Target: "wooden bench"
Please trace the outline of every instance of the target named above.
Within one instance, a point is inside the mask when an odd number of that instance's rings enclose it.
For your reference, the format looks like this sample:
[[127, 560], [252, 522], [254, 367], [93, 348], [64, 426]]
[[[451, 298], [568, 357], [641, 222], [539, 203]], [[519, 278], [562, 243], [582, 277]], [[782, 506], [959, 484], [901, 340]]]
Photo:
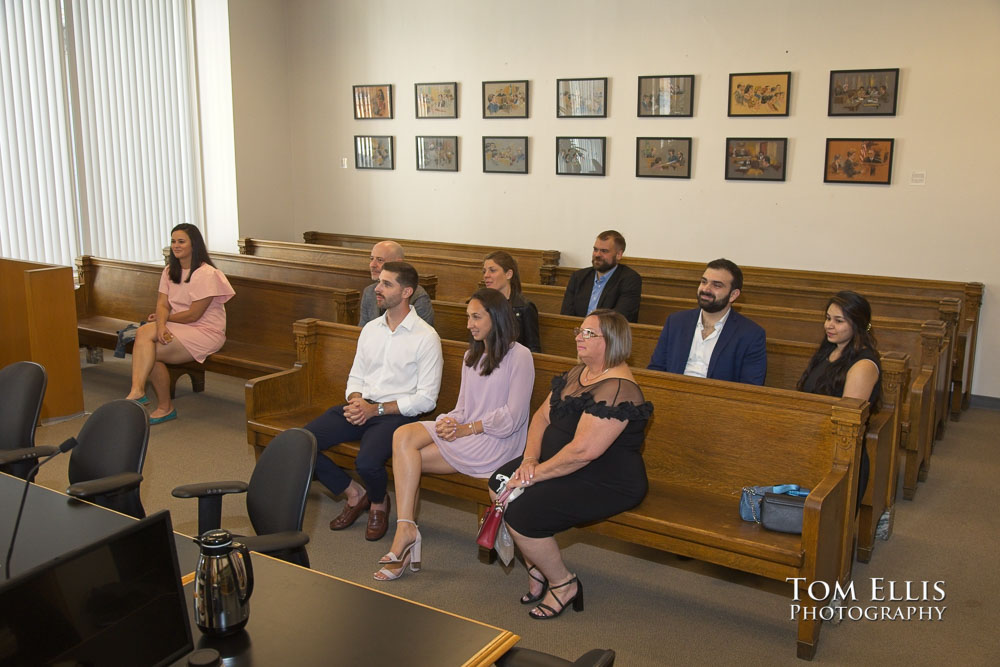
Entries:
[[[248, 238], [241, 238], [239, 242], [241, 254], [278, 259], [367, 270], [370, 262], [370, 250], [300, 243], [273, 241]], [[417, 271], [419, 275], [436, 275], [438, 280], [436, 294], [438, 298], [453, 300], [465, 299], [474, 292], [482, 274], [482, 260], [433, 256], [407, 253], [405, 258]]]
[[[212, 251], [209, 255], [215, 265], [226, 274], [277, 281], [349, 289], [361, 293], [373, 283], [369, 269], [351, 268], [242, 254], [225, 253]], [[438, 280], [435, 275], [420, 274], [417, 281], [427, 292], [431, 299], [435, 298]]]
[[[951, 418], [957, 420], [960, 411], [968, 407], [971, 392], [981, 306], [984, 288], [982, 283], [866, 275], [746, 266], [742, 266], [747, 295], [744, 300], [754, 298], [748, 292], [766, 292], [768, 286], [777, 286], [776, 298], [780, 298], [783, 290], [789, 299], [801, 289], [816, 288], [832, 293], [845, 289], [853, 290], [871, 299], [874, 311], [877, 302], [882, 306], [898, 297], [913, 296], [931, 300], [958, 299], [961, 305], [952, 357], [954, 369], [951, 374], [953, 385], [949, 388]], [[621, 260], [643, 276], [644, 292], [669, 296], [675, 295], [658, 291], [681, 281], [693, 286], [697, 284], [704, 270], [704, 263], [631, 257]], [[543, 267], [539, 280], [544, 284], [566, 284], [574, 269], [567, 267]], [[948, 322], [949, 317], [904, 316], [919, 319], [941, 319]], [[907, 299], [897, 299], [904, 308], [907, 304]]]
[[[891, 535], [895, 512], [895, 502], [899, 463], [897, 453], [900, 446], [904, 406], [899, 396], [905, 396], [909, 385], [908, 355], [888, 351], [882, 354], [883, 410], [871, 420], [866, 435], [871, 467], [870, 485], [866, 491], [859, 520], [858, 559], [865, 563], [870, 559], [879, 520], [883, 513], [888, 513], [887, 537]], [[766, 386], [795, 391], [798, 380], [815, 350], [815, 344], [767, 338], [768, 368]], [[580, 325], [580, 318], [540, 312], [539, 321], [543, 352], [569, 358], [576, 356], [575, 339], [571, 329]], [[466, 343], [468, 339], [465, 304], [436, 300], [435, 305], [435, 328], [442, 339]], [[641, 324], [630, 324], [633, 337], [633, 351], [628, 364], [635, 368], [645, 368], [651, 356], [661, 329]]]
[[[601, 534], [782, 581], [792, 577], [843, 584], [849, 577], [854, 526], [854, 502], [860, 438], [868, 414], [865, 402], [636, 370], [636, 378], [655, 407], [643, 452], [650, 483], [649, 495], [637, 508], [586, 527]], [[293, 369], [247, 382], [248, 441], [259, 448], [287, 427], [302, 425], [331, 405], [344, 401], [344, 389], [360, 328], [304, 319], [294, 324], [300, 355]], [[774, 533], [738, 519], [739, 489], [751, 483], [795, 482], [813, 490], [806, 500], [803, 535]], [[486, 504], [485, 480], [456, 475], [424, 475], [423, 487]], [[821, 623], [815, 615], [817, 609], [807, 606], [798, 619], [797, 656], [808, 659], [815, 654]], [[536, 381], [531, 404], [535, 407], [548, 392], [548, 376], [569, 369], [574, 361], [536, 353]], [[465, 344], [444, 340], [445, 377], [457, 377]], [[338, 464], [349, 466], [357, 447], [351, 443], [331, 448], [330, 455]], [[439, 400], [439, 412], [451, 408], [444, 390]], [[690, 414], [713, 413], [714, 420], [692, 420]]]
[[[533, 249], [420, 240], [388, 237], [403, 246], [405, 252], [477, 260], [481, 263], [487, 254], [497, 250], [507, 251], [517, 262], [521, 276], [532, 278], [538, 275], [542, 265], [558, 265], [560, 260], [560, 252], [555, 250], [537, 250]], [[374, 244], [387, 239], [378, 237], [339, 233], [308, 231], [303, 234], [305, 243], [354, 248], [369, 251]]]
[[[296, 360], [295, 339], [291, 332], [291, 323], [304, 317], [321, 316], [332, 321], [357, 322], [359, 295], [355, 290], [276, 282], [236, 276], [227, 276], [237, 295], [227, 302], [227, 340], [223, 347], [201, 364], [194, 362], [169, 366], [171, 397], [175, 394], [176, 380], [188, 374], [195, 392], [204, 390], [204, 374], [206, 370], [236, 377], [251, 378], [288, 368]], [[155, 307], [162, 266], [83, 256], [76, 259], [80, 285], [77, 291], [77, 326], [80, 346], [115, 349], [118, 331], [131, 323], [143, 323]]]

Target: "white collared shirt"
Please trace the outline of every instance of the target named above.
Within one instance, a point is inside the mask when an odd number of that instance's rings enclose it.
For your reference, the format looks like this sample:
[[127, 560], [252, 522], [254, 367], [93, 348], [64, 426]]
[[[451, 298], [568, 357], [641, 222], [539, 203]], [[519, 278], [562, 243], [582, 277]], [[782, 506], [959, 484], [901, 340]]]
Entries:
[[686, 365], [683, 375], [706, 378], [713, 352], [732, 308], [728, 308], [726, 313], [715, 325], [714, 329], [707, 338], [703, 338], [704, 325], [703, 321], [704, 311], [699, 314]]
[[410, 305], [410, 311], [393, 332], [386, 321], [387, 313], [367, 323], [359, 336], [356, 355], [347, 381], [346, 396], [358, 391], [363, 398], [380, 403], [396, 401], [400, 413], [406, 416], [415, 416], [434, 410], [439, 392], [443, 365], [443, 358], [440, 339], [436, 331], [418, 316], [414, 307]]

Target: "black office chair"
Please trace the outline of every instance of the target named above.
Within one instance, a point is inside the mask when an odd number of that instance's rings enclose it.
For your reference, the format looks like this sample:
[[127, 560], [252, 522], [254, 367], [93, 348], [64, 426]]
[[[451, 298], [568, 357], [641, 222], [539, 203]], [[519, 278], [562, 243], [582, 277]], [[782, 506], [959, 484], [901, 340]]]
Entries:
[[47, 384], [47, 376], [44, 368], [39, 364], [28, 361], [21, 361], [9, 365], [0, 370], [0, 471], [23, 478], [27, 476], [34, 464], [34, 458], [53, 454], [57, 448], [49, 446], [35, 448], [34, 437]]
[[592, 649], [573, 662], [542, 652], [520, 647], [514, 647], [494, 663], [499, 667], [613, 667], [615, 660], [615, 652], [610, 649]]
[[88, 418], [77, 437], [78, 444], [71, 454], [68, 473], [70, 485], [67, 490], [67, 494], [140, 519], [146, 517], [139, 492], [149, 433], [148, 417], [142, 406], [132, 400], [118, 399], [101, 406]]
[[238, 538], [251, 550], [267, 554], [309, 568], [309, 560], [305, 546], [309, 541], [309, 536], [301, 530], [305, 511], [307, 496], [314, 470], [317, 448], [315, 436], [305, 429], [295, 428], [284, 431], [270, 442], [257, 462], [249, 483], [234, 481], [199, 483], [180, 486], [173, 490], [172, 495], [179, 498], [198, 498], [198, 535], [220, 527], [222, 499], [225, 494], [246, 492], [247, 513], [257, 535]]

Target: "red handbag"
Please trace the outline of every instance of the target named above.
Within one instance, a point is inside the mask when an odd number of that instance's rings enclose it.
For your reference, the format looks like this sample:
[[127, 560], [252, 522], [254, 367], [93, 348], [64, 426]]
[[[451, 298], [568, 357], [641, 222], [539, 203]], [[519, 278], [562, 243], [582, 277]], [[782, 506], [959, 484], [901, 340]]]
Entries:
[[493, 504], [485, 511], [480, 523], [480, 528], [477, 537], [477, 544], [487, 549], [493, 549], [498, 531], [502, 522], [508, 499], [513, 489], [505, 488], [503, 492], [498, 496]]

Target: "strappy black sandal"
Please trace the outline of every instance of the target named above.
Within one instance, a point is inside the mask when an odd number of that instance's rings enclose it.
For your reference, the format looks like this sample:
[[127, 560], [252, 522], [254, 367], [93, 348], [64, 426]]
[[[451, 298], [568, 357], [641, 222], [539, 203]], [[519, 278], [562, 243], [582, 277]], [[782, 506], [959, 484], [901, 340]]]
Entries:
[[[558, 611], [543, 603], [538, 604], [533, 609], [529, 611], [529, 615], [532, 619], [539, 620], [547, 620], [557, 618], [571, 602], [574, 610], [578, 612], [583, 611], [584, 607], [582, 584], [574, 574], [570, 579], [562, 584], [549, 586], [549, 590], [559, 607]], [[568, 586], [574, 582], [578, 585], [578, 589], [575, 595], [570, 599], [564, 602], [555, 594], [555, 590]]]
[[541, 591], [538, 595], [532, 595], [530, 591], [520, 598], [520, 602], [522, 605], [526, 605], [535, 603], [542, 599], [548, 590], [548, 583], [544, 575], [540, 578], [533, 575], [531, 571], [534, 571], [541, 575], [541, 571], [535, 566], [533, 565], [527, 569], [530, 578], [537, 582], [541, 583], [543, 587]]

